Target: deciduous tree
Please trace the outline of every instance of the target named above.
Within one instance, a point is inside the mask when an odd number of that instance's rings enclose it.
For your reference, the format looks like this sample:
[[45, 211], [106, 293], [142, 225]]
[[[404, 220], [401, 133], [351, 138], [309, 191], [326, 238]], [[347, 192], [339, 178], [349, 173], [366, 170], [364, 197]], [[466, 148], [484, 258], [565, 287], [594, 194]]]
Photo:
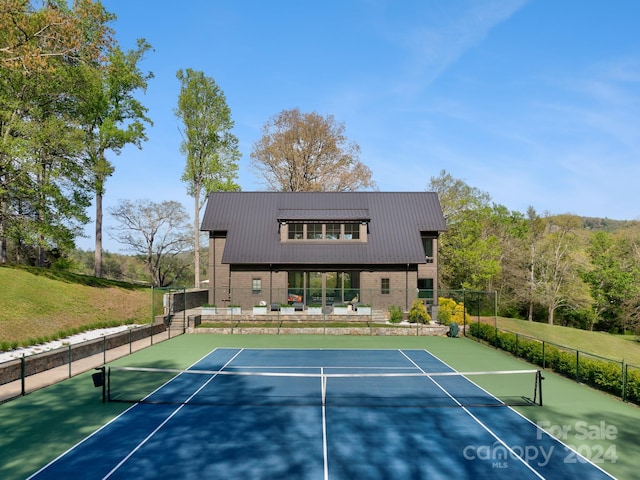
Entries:
[[234, 124], [231, 118], [231, 111], [227, 104], [224, 94], [213, 78], [205, 76], [203, 72], [188, 69], [177, 71], [177, 77], [181, 84], [177, 107], [174, 112], [183, 124], [183, 139], [180, 149], [187, 159], [182, 179], [187, 185], [188, 194], [194, 198], [194, 246], [195, 286], [200, 287], [200, 212], [205, 203], [207, 193], [213, 191], [233, 191], [241, 189], [235, 182], [238, 168], [237, 163], [241, 155], [238, 148], [238, 140], [232, 132]]
[[118, 46], [111, 48], [104, 63], [91, 65], [84, 70], [87, 77], [87, 87], [82, 98], [82, 125], [85, 135], [85, 153], [91, 173], [95, 196], [95, 276], [102, 277], [102, 249], [103, 197], [106, 191], [105, 182], [114, 172], [113, 164], [106, 157], [107, 152], [119, 154], [125, 146], [131, 144], [141, 148], [142, 142], [146, 140], [145, 124], [153, 124], [146, 114], [148, 110], [134, 95], [140, 91], [145, 92], [149, 81], [154, 74], [142, 72], [139, 65], [151, 47], [145, 40], [139, 38], [136, 49], [125, 52]]
[[344, 124], [338, 122], [330, 115], [324, 117], [316, 113], [302, 113], [297, 109], [281, 111], [263, 126], [263, 136], [255, 143], [251, 154], [252, 164], [265, 183], [269, 190], [282, 191], [330, 191], [343, 192], [375, 188], [371, 170], [359, 160], [360, 147], [355, 143], [349, 142], [345, 134]]
[[175, 260], [190, 247], [192, 240], [188, 216], [184, 208], [179, 202], [171, 201], [165, 201], [158, 203], [147, 200], [121, 200], [117, 205], [109, 210], [118, 224], [110, 231], [111, 237], [122, 244], [130, 251], [142, 257], [151, 275], [153, 285], [160, 287], [170, 285], [183, 269], [187, 268], [189, 264]]
[[581, 226], [579, 219], [571, 215], [559, 215], [547, 218], [547, 229], [537, 257], [535, 277], [535, 294], [536, 301], [547, 309], [547, 322], [553, 325], [555, 312], [561, 307], [566, 308], [578, 309], [589, 304], [590, 300], [588, 289], [579, 274], [585, 263], [584, 250], [580, 248], [580, 238], [577, 233]]
[[24, 0], [5, 0], [0, 11], [0, 259], [7, 260], [7, 237], [12, 237], [16, 246], [40, 249], [38, 264], [43, 264], [43, 250], [68, 249], [73, 243], [77, 222], [87, 222], [85, 210], [88, 204], [85, 193], [88, 182], [79, 153], [79, 95], [85, 87], [82, 72], [85, 67], [102, 61], [104, 52], [112, 45], [111, 30], [106, 26], [112, 17], [98, 1], [76, 0], [71, 7], [63, 0], [36, 2]]

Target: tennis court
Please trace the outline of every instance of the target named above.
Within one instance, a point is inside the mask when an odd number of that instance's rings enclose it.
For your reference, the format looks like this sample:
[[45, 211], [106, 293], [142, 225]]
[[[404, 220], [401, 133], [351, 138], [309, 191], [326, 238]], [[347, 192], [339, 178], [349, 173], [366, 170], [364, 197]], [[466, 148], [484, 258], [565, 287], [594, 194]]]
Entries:
[[130, 408], [29, 478], [40, 479], [76, 477], [80, 471], [84, 479], [127, 478], [230, 478], [239, 479], [294, 478], [298, 479], [491, 478], [601, 479], [613, 477], [583, 458], [506, 404], [531, 405], [524, 408], [539, 409], [539, 381], [535, 371], [459, 374], [426, 350], [384, 350], [216, 348], [185, 371], [152, 368], [114, 367], [108, 370], [105, 392], [111, 401], [132, 401]]

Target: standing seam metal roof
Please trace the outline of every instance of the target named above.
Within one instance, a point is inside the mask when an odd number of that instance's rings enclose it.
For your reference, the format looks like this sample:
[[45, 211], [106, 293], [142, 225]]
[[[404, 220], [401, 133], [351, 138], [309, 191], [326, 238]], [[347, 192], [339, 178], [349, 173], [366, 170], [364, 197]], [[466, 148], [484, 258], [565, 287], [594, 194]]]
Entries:
[[[208, 195], [207, 205], [201, 226], [202, 231], [227, 231], [227, 240], [221, 262], [228, 264], [407, 264], [426, 263], [420, 232], [441, 232], [447, 229], [437, 194], [432, 192], [213, 192]], [[368, 242], [341, 241], [280, 242], [279, 221], [305, 221], [368, 221]]]

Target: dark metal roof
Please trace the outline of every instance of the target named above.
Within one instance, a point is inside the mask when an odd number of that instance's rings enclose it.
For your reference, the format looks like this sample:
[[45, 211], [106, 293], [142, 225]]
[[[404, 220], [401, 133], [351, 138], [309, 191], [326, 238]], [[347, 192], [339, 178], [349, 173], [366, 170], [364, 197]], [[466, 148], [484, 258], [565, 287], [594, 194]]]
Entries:
[[[329, 265], [360, 264], [407, 264], [426, 263], [420, 232], [441, 232], [447, 229], [436, 192], [211, 192], [208, 197], [207, 205], [200, 230], [226, 232], [228, 238], [221, 262], [229, 264], [322, 264]], [[280, 242], [279, 221], [300, 221], [306, 219], [313, 221], [368, 221], [368, 242], [315, 241], [311, 243], [301, 242]]]
[[305, 220], [340, 221], [367, 221], [371, 219], [368, 210], [346, 209], [325, 209], [320, 208], [316, 209], [280, 209], [277, 217], [278, 221], [301, 221]]

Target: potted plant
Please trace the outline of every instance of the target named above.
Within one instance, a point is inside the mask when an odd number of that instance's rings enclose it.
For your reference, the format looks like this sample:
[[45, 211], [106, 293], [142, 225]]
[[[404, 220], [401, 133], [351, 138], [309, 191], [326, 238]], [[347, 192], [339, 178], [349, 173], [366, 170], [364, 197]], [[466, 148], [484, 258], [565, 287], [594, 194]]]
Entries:
[[333, 307], [333, 313], [339, 315], [346, 315], [348, 312], [348, 305], [344, 304], [335, 304]]
[[266, 315], [267, 313], [267, 306], [268, 305], [264, 304], [253, 305], [253, 314], [256, 315]]
[[295, 314], [295, 308], [293, 305], [285, 304], [284, 303], [280, 305], [280, 313], [283, 314], [287, 315], [291, 315]]
[[210, 304], [206, 303], [201, 306], [201, 315], [212, 315], [217, 313], [216, 306], [215, 304]]
[[371, 315], [372, 313], [371, 305], [365, 304], [359, 304], [357, 307], [357, 314], [360, 315]]
[[308, 305], [307, 312], [309, 314], [316, 314], [314, 315], [322, 314], [322, 304], [314, 303]]
[[239, 305], [229, 305], [227, 308], [227, 313], [231, 315], [237, 315], [241, 314], [241, 306]]

